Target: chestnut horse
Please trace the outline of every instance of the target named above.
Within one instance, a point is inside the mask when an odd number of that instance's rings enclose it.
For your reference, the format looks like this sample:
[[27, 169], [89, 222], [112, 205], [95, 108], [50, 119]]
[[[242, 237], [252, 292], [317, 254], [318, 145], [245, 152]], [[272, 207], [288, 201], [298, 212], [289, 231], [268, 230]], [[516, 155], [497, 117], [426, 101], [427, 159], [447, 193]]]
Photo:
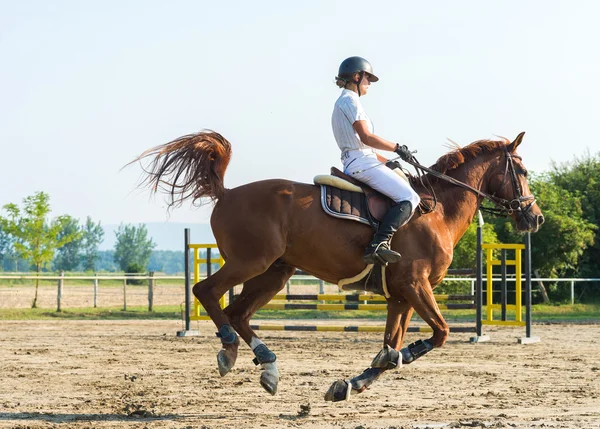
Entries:
[[[325, 281], [336, 284], [342, 279], [351, 278], [365, 269], [361, 253], [374, 234], [371, 228], [362, 224], [329, 216], [321, 209], [319, 186], [278, 179], [254, 182], [231, 189], [224, 188], [223, 178], [232, 153], [230, 143], [218, 133], [207, 131], [182, 137], [144, 152], [137, 160], [150, 159], [144, 183], [169, 193], [171, 206], [208, 197], [216, 202], [211, 218], [211, 226], [220, 252], [226, 262], [216, 273], [195, 285], [192, 290], [215, 324], [223, 346], [217, 356], [220, 375], [225, 375], [235, 365], [239, 343], [238, 333], [256, 354], [255, 364], [262, 364], [260, 383], [271, 395], [276, 393], [279, 376], [275, 356], [250, 327], [250, 318], [280, 291], [297, 268]], [[348, 381], [338, 379], [328, 390], [324, 399], [336, 401], [348, 399], [351, 393], [360, 393], [385, 371], [412, 362], [432, 349], [443, 346], [449, 334], [449, 328], [438, 307], [432, 291], [443, 279], [452, 260], [453, 249], [469, 226], [485, 195], [510, 214], [519, 230], [535, 232], [543, 222], [542, 214], [529, 190], [525, 168], [516, 152], [524, 137], [522, 132], [513, 142], [506, 140], [481, 140], [443, 155], [432, 168], [428, 178], [437, 197], [437, 206], [433, 212], [426, 214], [415, 213], [412, 219], [395, 234], [391, 247], [402, 255], [402, 260], [385, 269], [389, 294], [384, 346], [367, 370]], [[434, 330], [431, 338], [401, 347], [414, 310]], [[223, 310], [218, 301], [227, 291], [239, 284], [244, 284], [240, 297]], [[413, 180], [414, 187], [424, 198], [428, 191]], [[435, 172], [445, 173], [454, 183], [434, 177]], [[456, 186], [458, 180], [468, 187]]]

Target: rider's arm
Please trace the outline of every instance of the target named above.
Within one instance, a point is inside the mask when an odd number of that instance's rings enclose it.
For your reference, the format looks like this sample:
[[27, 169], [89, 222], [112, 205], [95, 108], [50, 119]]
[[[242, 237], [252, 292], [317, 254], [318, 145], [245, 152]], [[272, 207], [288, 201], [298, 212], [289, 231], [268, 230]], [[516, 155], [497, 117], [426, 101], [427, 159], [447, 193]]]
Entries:
[[394, 151], [397, 145], [378, 136], [370, 132], [367, 125], [367, 121], [363, 120], [358, 120], [353, 123], [353, 127], [356, 132], [359, 136], [362, 143], [373, 148], [383, 150], [390, 151]]

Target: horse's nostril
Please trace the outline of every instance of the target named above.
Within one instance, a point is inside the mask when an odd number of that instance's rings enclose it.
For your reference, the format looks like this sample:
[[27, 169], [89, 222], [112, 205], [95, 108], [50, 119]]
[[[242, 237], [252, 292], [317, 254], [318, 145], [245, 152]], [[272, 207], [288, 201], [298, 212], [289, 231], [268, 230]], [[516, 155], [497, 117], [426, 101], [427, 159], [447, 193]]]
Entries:
[[542, 215], [538, 215], [540, 216], [537, 216], [538, 225], [542, 225], [544, 222], [544, 216]]

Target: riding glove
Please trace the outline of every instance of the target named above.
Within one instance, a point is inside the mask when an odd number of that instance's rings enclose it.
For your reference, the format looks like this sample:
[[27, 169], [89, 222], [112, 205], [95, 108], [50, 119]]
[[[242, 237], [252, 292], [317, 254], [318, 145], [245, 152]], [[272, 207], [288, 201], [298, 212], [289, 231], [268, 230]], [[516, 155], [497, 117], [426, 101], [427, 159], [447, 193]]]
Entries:
[[395, 149], [394, 150], [395, 153], [399, 155], [401, 159], [405, 161], [409, 161], [412, 160], [412, 155], [410, 151], [405, 144], [401, 146], [401, 145], [397, 144]]

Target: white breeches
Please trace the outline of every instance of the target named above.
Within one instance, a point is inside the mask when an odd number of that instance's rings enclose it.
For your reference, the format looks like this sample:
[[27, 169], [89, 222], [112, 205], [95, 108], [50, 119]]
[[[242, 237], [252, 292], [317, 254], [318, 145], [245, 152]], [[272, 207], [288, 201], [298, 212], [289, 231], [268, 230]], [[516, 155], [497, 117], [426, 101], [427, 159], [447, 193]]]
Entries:
[[420, 201], [420, 197], [411, 187], [408, 183], [384, 164], [379, 161], [374, 153], [366, 153], [360, 150], [345, 151], [341, 158], [344, 165], [344, 173], [366, 184], [372, 188], [391, 198], [395, 202], [407, 201], [411, 202], [413, 211], [417, 208]]

